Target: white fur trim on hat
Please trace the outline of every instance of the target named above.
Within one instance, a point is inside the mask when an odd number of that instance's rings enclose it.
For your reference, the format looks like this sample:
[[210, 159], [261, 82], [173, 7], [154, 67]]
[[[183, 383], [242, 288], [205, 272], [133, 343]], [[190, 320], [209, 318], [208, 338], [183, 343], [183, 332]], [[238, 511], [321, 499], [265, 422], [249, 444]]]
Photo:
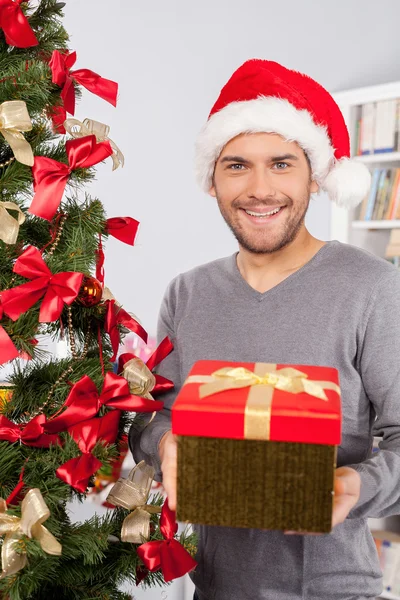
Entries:
[[355, 206], [363, 199], [368, 190], [370, 175], [365, 165], [348, 159], [336, 160], [329, 136], [325, 127], [316, 124], [307, 110], [299, 110], [287, 100], [281, 98], [261, 96], [249, 101], [232, 102], [211, 116], [200, 132], [196, 144], [195, 163], [196, 177], [202, 189], [206, 192], [210, 191], [216, 161], [224, 147], [231, 140], [242, 133], [277, 133], [289, 142], [296, 141], [310, 159], [313, 178], [319, 186], [330, 194], [331, 199], [343, 206]]

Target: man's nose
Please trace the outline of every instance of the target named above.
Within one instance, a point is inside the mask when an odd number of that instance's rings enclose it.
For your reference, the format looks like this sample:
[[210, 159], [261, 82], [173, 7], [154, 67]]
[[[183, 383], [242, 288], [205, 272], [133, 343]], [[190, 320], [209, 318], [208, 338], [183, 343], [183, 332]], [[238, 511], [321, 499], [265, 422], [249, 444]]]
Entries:
[[254, 170], [250, 179], [248, 190], [248, 196], [255, 199], [260, 200], [266, 200], [272, 198], [276, 195], [276, 190], [273, 184], [272, 175], [265, 169], [260, 169]]

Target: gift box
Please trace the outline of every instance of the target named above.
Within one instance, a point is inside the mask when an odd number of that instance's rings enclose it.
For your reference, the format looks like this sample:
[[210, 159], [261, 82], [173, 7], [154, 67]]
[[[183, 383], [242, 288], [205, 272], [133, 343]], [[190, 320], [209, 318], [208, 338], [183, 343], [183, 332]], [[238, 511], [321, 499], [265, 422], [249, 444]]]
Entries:
[[331, 530], [334, 474], [337, 450], [341, 440], [341, 409], [338, 371], [331, 367], [261, 363], [237, 363], [204, 360], [194, 364], [172, 408], [172, 430], [178, 441], [178, 459], [177, 518], [181, 521], [209, 525], [326, 533]]

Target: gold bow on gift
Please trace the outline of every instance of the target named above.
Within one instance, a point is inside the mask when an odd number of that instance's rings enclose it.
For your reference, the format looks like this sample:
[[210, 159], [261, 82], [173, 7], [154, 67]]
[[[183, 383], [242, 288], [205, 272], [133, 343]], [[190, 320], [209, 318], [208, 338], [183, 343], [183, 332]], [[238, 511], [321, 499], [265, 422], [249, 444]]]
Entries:
[[95, 135], [98, 142], [105, 141], [109, 142], [113, 150], [112, 160], [113, 160], [113, 170], [117, 169], [120, 165], [124, 167], [124, 156], [118, 147], [108, 136], [110, 129], [108, 125], [87, 118], [82, 122], [77, 119], [69, 118], [64, 121], [64, 127], [72, 137], [77, 138], [84, 137], [90, 135]]
[[225, 390], [251, 387], [245, 409], [244, 437], [248, 439], [270, 440], [270, 433], [271, 409], [274, 388], [296, 394], [304, 392], [325, 401], [329, 400], [323, 389], [332, 389], [340, 395], [340, 387], [332, 381], [325, 381], [309, 380], [307, 374], [291, 367], [283, 368], [277, 371], [277, 364], [267, 363], [256, 363], [254, 372], [242, 367], [231, 368], [227, 367], [217, 370], [209, 376], [195, 375], [189, 376], [185, 383], [203, 383], [199, 388], [199, 397], [203, 398]]
[[39, 490], [37, 489], [31, 489], [26, 495], [22, 502], [21, 509], [21, 518], [7, 514], [7, 506], [5, 501], [0, 499], [0, 535], [5, 535], [2, 547], [2, 572], [0, 578], [15, 574], [25, 566], [27, 561], [26, 552], [17, 552], [18, 541], [25, 535], [31, 538], [38, 540], [43, 550], [49, 554], [59, 556], [62, 549], [61, 545], [57, 540], [42, 524], [50, 516], [50, 512]]
[[[19, 206], [13, 202], [0, 202], [0, 239], [7, 244], [15, 244], [17, 240], [20, 225], [25, 221], [25, 216]], [[8, 213], [8, 209], [19, 212], [17, 218], [15, 218]]]
[[22, 133], [32, 129], [32, 123], [26, 105], [24, 101], [4, 101], [0, 106], [0, 131], [12, 149], [16, 160], [28, 166], [33, 166], [34, 162], [34, 158], [31, 146], [25, 139]]
[[150, 538], [150, 515], [162, 512], [160, 506], [146, 505], [155, 473], [154, 468], [142, 461], [133, 468], [128, 477], [128, 479], [120, 478], [108, 494], [107, 501], [115, 506], [119, 506], [130, 510], [135, 509], [123, 521], [121, 532], [121, 540], [125, 542], [137, 543], [142, 543]]

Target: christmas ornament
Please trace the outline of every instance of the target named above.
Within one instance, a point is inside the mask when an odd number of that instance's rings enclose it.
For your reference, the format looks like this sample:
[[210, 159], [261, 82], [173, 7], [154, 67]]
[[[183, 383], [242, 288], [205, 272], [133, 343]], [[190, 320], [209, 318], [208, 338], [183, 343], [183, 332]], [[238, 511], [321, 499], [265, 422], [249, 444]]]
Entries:
[[24, 165], [33, 166], [34, 162], [34, 158], [31, 146], [25, 139], [21, 132], [30, 131], [32, 128], [32, 123], [24, 101], [4, 101], [0, 106], [0, 132], [9, 144], [13, 152], [16, 159]]
[[[7, 244], [15, 244], [17, 240], [20, 225], [25, 221], [25, 216], [18, 205], [13, 202], [4, 202], [0, 201], [0, 239]], [[7, 212], [9, 210], [16, 211], [19, 215], [15, 218]]]
[[102, 300], [102, 287], [99, 281], [98, 281], [93, 277], [85, 275], [83, 277], [82, 284], [77, 297], [77, 301], [84, 306], [88, 308], [95, 306]]
[[23, 313], [33, 306], [43, 295], [44, 297], [40, 308], [39, 323], [55, 321], [59, 318], [65, 304], [69, 305], [75, 300], [81, 285], [83, 274], [76, 272], [61, 272], [53, 275], [43, 259], [39, 250], [31, 245], [16, 260], [13, 270], [14, 272], [32, 280], [8, 290], [1, 292], [1, 302], [5, 314], [15, 321]]
[[77, 56], [75, 52], [67, 53], [69, 52], [62, 53], [58, 50], [54, 50], [49, 65], [52, 71], [52, 82], [63, 88], [61, 94], [66, 111], [74, 116], [75, 110], [75, 94], [74, 81], [83, 86], [87, 89], [115, 106], [117, 101], [118, 85], [116, 82], [103, 78], [96, 73], [88, 69], [70, 70], [76, 61]]
[[51, 555], [60, 556], [62, 549], [61, 545], [57, 539], [41, 524], [49, 518], [50, 512], [41, 494], [40, 490], [35, 488], [28, 491], [21, 505], [21, 518], [7, 514], [7, 505], [4, 499], [0, 499], [0, 534], [5, 535], [2, 547], [2, 573], [0, 579], [14, 574], [26, 566], [27, 558], [22, 546], [16, 544], [24, 535], [37, 540], [45, 552]]
[[107, 502], [115, 506], [119, 506], [129, 510], [135, 509], [123, 521], [121, 532], [121, 541], [139, 544], [150, 539], [150, 515], [160, 513], [161, 507], [147, 504], [150, 491], [155, 472], [154, 468], [141, 461], [131, 471], [127, 479], [121, 477], [111, 490], [107, 497]]
[[67, 182], [72, 171], [79, 168], [86, 168], [91, 167], [112, 155], [113, 151], [108, 141], [96, 143], [96, 136], [92, 135], [76, 140], [68, 140], [65, 145], [69, 164], [62, 163], [50, 158], [41, 156], [35, 157], [32, 171], [34, 179], [35, 194], [29, 209], [30, 213], [50, 221], [58, 210]]
[[38, 45], [38, 41], [23, 12], [20, 6], [24, 0], [1, 0], [0, 7], [0, 27], [3, 31], [7, 45], [14, 46], [20, 48], [24, 48]]
[[110, 128], [109, 126], [94, 120], [86, 118], [83, 122], [73, 118], [69, 118], [64, 121], [64, 128], [73, 138], [81, 138], [92, 134], [96, 136], [97, 142], [104, 141], [108, 141], [113, 149], [112, 159], [113, 161], [113, 171], [120, 166], [124, 166], [124, 156], [118, 147], [108, 136]]

